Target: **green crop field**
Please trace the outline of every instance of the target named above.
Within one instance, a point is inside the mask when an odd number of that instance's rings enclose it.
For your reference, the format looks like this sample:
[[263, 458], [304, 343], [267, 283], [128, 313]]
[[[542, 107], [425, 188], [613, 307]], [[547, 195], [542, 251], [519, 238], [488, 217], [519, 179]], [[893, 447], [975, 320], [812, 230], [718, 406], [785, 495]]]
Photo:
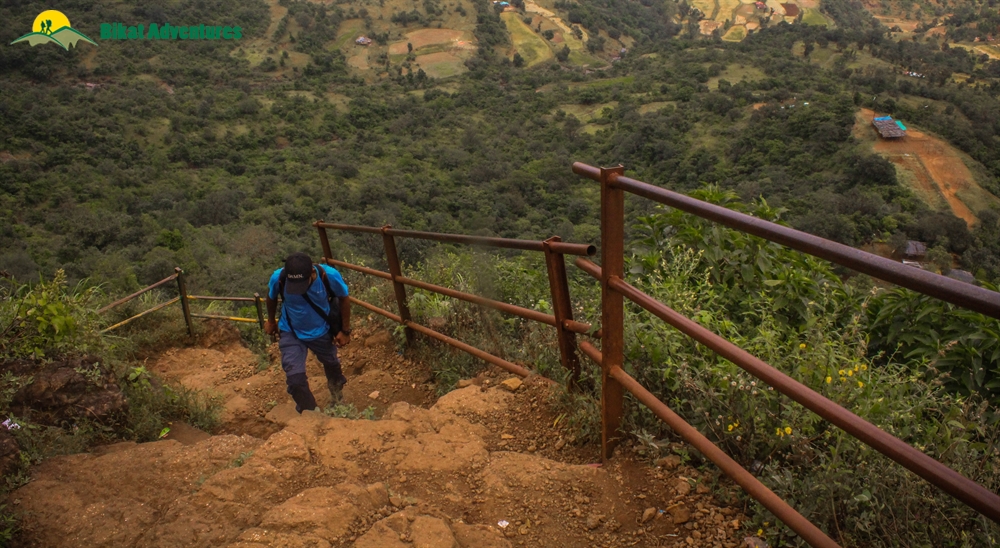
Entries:
[[511, 37], [515, 51], [519, 53], [524, 60], [525, 66], [530, 67], [554, 58], [554, 53], [545, 40], [524, 24], [519, 14], [507, 12], [501, 15]]

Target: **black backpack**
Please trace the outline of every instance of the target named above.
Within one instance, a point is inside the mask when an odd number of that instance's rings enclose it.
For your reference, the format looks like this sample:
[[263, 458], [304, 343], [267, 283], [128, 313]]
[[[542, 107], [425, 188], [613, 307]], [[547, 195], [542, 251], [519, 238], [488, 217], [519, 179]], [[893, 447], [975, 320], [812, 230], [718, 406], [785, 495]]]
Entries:
[[[309, 306], [321, 317], [325, 319], [330, 329], [330, 334], [331, 338], [336, 336], [342, 330], [342, 320], [340, 310], [340, 299], [333, 292], [324, 269], [314, 265], [323, 284], [329, 306], [329, 314], [324, 313], [322, 309], [309, 298], [308, 292], [301, 295], [306, 301]], [[287, 302], [285, 295], [285, 284], [287, 277], [286, 272], [283, 270], [279, 278], [278, 290], [283, 302]], [[286, 313], [285, 319], [294, 337], [298, 338], [291, 321], [290, 315]]]

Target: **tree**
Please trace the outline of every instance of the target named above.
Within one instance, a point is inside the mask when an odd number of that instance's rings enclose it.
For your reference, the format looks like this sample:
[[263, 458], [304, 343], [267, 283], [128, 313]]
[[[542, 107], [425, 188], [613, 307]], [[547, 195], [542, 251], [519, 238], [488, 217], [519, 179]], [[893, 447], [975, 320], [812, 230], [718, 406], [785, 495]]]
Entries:
[[561, 62], [566, 62], [570, 54], [570, 49], [565, 45], [560, 51], [556, 53], [556, 58]]
[[523, 66], [524, 64], [524, 60], [521, 55], [517, 52], [516, 51], [513, 57], [513, 64], [514, 66], [519, 68]]
[[412, 43], [407, 42], [407, 48], [409, 53], [412, 53], [413, 49], [413, 47]]
[[928, 261], [937, 267], [937, 269], [941, 274], [946, 275], [950, 272], [953, 259], [951, 255], [943, 245], [936, 245], [927, 251], [926, 257]]

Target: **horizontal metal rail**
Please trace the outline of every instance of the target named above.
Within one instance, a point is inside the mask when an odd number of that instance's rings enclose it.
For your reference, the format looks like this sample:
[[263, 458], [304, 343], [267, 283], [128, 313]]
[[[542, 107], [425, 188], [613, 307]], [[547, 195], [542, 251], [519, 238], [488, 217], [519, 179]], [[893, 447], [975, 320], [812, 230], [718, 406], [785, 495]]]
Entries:
[[[748, 352], [654, 299], [621, 279], [612, 277], [608, 282], [610, 287], [685, 334], [756, 377], [833, 424], [994, 521], [1000, 523], [1000, 497], [985, 488], [872, 424], [752, 355]], [[579, 257], [574, 263], [601, 280], [601, 267]]]
[[221, 301], [246, 302], [255, 302], [255, 299], [252, 297], [236, 297], [214, 296], [204, 296], [188, 295], [187, 298], [189, 300], [198, 300]]
[[491, 308], [527, 319], [537, 321], [552, 326], [556, 325], [556, 318], [552, 315], [468, 293], [404, 277], [398, 277], [395, 281], [414, 287], [442, 294], [451, 297]]
[[178, 274], [173, 274], [132, 294], [115, 301], [98, 310], [98, 315], [131, 300], [151, 290], [177, 279]]
[[180, 297], [175, 297], [167, 301], [137, 314], [127, 319], [106, 328], [100, 331], [102, 334], [118, 328], [127, 324], [138, 318], [159, 310], [180, 301]]
[[242, 322], [254, 323], [258, 323], [258, 319], [252, 318], [206, 314], [190, 313], [190, 317], [197, 318], [216, 319], [233, 321]]
[[[821, 531], [705, 436], [676, 413], [618, 366], [612, 366], [609, 373], [627, 390], [679, 435], [714, 463], [748, 493], [811, 545], [817, 547], [839, 548], [838, 544]], [[603, 359], [600, 351], [587, 341], [581, 341], [580, 349], [596, 363], [603, 368]]]
[[[1000, 319], [1000, 293], [919, 269], [913, 268], [883, 257], [771, 222], [629, 178], [615, 174], [611, 176], [610, 185], [614, 188], [620, 189], [744, 232], [763, 238], [895, 284], [929, 295], [953, 304]], [[578, 162], [573, 164], [573, 172], [600, 182], [600, 169]]]
[[590, 333], [593, 325], [582, 322], [566, 319], [563, 323], [563, 327], [568, 330], [575, 333], [593, 336], [600, 339], [600, 335]]
[[820, 548], [839, 548], [839, 545], [772, 491], [691, 425], [687, 423], [679, 416], [618, 366], [612, 366], [609, 374], [620, 382], [625, 389], [631, 393], [678, 434], [715, 464], [749, 494], [812, 546]]
[[517, 375], [523, 377], [533, 375], [531, 371], [523, 367], [498, 357], [426, 327], [411, 321], [404, 321], [397, 315], [366, 302], [349, 296], [349, 301], [386, 317], [414, 330], [450, 345]]
[[407, 320], [404, 324], [408, 327], [466, 352], [483, 360], [498, 366], [510, 372], [522, 377], [527, 377], [533, 374], [531, 371], [523, 367], [498, 357], [426, 327]]
[[376, 306], [351, 296], [347, 297], [351, 303], [356, 304], [386, 317], [398, 323], [402, 323], [404, 321], [399, 316]]
[[[321, 228], [329, 228], [346, 231], [382, 234], [444, 242], [534, 251], [545, 251], [545, 244], [541, 241], [525, 240], [453, 234], [444, 234], [429, 232], [359, 226], [321, 222], [316, 222], [313, 226]], [[595, 245], [552, 242], [549, 245], [554, 252], [570, 255], [589, 256], [596, 254], [596, 249]]]
[[392, 275], [386, 272], [365, 267], [333, 259], [325, 259], [328, 264], [342, 267], [359, 272], [385, 279], [392, 280]]

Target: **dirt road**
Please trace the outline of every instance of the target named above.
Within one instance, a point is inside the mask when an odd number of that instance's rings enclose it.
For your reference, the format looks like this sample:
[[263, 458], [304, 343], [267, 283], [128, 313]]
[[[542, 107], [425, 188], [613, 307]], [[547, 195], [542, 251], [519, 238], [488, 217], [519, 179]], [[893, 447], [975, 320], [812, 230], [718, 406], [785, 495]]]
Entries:
[[[912, 174], [918, 186], [917, 192], [925, 198], [936, 195], [942, 197], [954, 214], [965, 221], [970, 227], [978, 221], [974, 212], [958, 195], [974, 189], [981, 190], [956, 149], [941, 140], [910, 127], [907, 131], [907, 136], [901, 139], [888, 140], [877, 138], [874, 145], [874, 150], [883, 154], [896, 165]], [[862, 109], [858, 117], [858, 123], [870, 125], [875, 113], [868, 109]], [[870, 130], [873, 137], [875, 130]]]

